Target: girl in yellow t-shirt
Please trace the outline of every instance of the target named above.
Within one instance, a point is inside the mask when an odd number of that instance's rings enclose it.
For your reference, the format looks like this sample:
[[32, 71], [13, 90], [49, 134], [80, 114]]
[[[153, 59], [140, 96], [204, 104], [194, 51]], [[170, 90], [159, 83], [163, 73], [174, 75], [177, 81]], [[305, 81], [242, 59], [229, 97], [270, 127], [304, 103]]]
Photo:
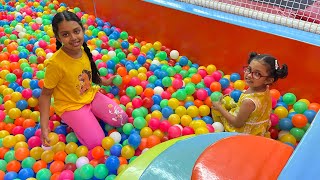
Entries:
[[44, 87], [39, 101], [40, 109], [41, 138], [44, 145], [49, 145], [48, 131], [50, 131], [48, 127], [50, 102], [52, 94], [53, 95], [55, 112], [60, 116], [66, 124], [72, 128], [81, 143], [91, 149], [102, 144], [102, 140], [105, 136], [102, 128], [96, 118], [97, 117], [112, 126], [118, 127], [124, 125], [127, 121], [128, 117], [124, 110], [114, 101], [106, 96], [98, 92], [98, 86], [91, 86], [92, 82], [96, 84], [101, 84], [106, 86], [111, 85], [114, 76], [107, 79], [101, 79], [90, 50], [84, 40], [84, 28], [78, 16], [70, 11], [64, 11], [56, 14], [51, 22], [56, 39], [56, 46], [57, 50], [46, 64], [46, 74], [44, 80]]
[[[285, 78], [288, 73], [288, 66], [285, 64], [280, 68], [277, 60], [273, 57], [269, 55], [263, 54], [251, 53], [248, 62], [249, 65], [244, 67], [244, 78], [246, 83], [249, 88], [244, 92], [241, 95], [237, 103], [230, 103], [230, 98], [226, 101], [227, 97], [223, 98], [221, 102], [212, 102], [212, 115], [215, 122], [220, 122], [225, 126], [225, 131], [232, 132], [236, 132], [255, 135], [268, 136], [268, 130], [270, 126], [270, 122], [269, 118], [272, 108], [272, 103], [269, 91], [269, 85], [281, 78]], [[224, 102], [228, 102], [227, 106]]]

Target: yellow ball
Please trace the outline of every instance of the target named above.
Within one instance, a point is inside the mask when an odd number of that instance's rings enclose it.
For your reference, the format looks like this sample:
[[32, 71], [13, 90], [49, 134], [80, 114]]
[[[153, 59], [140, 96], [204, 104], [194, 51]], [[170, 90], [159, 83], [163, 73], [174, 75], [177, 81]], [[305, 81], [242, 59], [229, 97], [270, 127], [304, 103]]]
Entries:
[[30, 118], [30, 114], [33, 112], [29, 109], [25, 109], [24, 111], [23, 109], [21, 116], [26, 119]]
[[8, 113], [8, 114], [11, 119], [15, 119], [21, 116], [21, 110], [17, 108], [11, 108]]
[[195, 132], [196, 135], [205, 134], [209, 133], [209, 130], [205, 127], [200, 127], [196, 129]]
[[11, 95], [11, 100], [14, 102], [16, 102], [22, 99], [22, 94], [19, 92], [13, 92]]
[[151, 113], [152, 118], [156, 118], [161, 119], [162, 117], [162, 113], [160, 111], [156, 110]]
[[126, 157], [124, 158], [129, 159], [134, 156], [135, 152], [134, 148], [133, 147], [129, 145], [125, 145], [121, 150], [121, 153], [122, 157]]
[[206, 69], [208, 74], [212, 74], [215, 70], [216, 72], [216, 66], [214, 65], [208, 65]]
[[4, 105], [5, 110], [8, 111], [11, 109], [16, 107], [16, 103], [10, 100], [9, 100], [5, 102]]
[[184, 115], [186, 115], [187, 111], [187, 109], [183, 106], [179, 106], [175, 109], [175, 113], [181, 117]]
[[153, 48], [158, 51], [159, 50], [160, 50], [162, 46], [161, 42], [158, 41], [154, 42], [153, 47]]
[[56, 133], [52, 132], [51, 131], [48, 135], [48, 137], [50, 141], [50, 146], [53, 146], [58, 143], [59, 139], [59, 137]]
[[142, 81], [148, 80], [147, 79], [147, 75], [144, 73], [138, 73], [137, 77]]
[[179, 105], [180, 103], [178, 99], [174, 98], [170, 98], [168, 101], [168, 106], [172, 108], [172, 109], [176, 109]]
[[80, 146], [76, 149], [76, 153], [75, 154], [79, 157], [83, 156], [87, 156], [88, 152], [88, 148], [85, 146], [82, 145]]
[[288, 111], [285, 107], [281, 106], [279, 106], [274, 110], [274, 114], [276, 114], [279, 118], [280, 119], [284, 118], [288, 116]]
[[199, 115], [199, 109], [195, 106], [189, 106], [187, 109], [187, 113], [190, 117], [194, 118], [192, 117], [195, 117]]
[[101, 60], [104, 62], [106, 62], [112, 58], [107, 54], [106, 54], [102, 56]]
[[45, 150], [40, 147], [35, 147], [31, 149], [30, 152], [30, 156], [36, 160], [37, 160], [41, 159], [41, 156], [44, 151]]
[[194, 101], [194, 97], [192, 96], [187, 96], [185, 100], [185, 102], [189, 102], [187, 101], [192, 102]]
[[148, 115], [146, 115], [145, 119], [148, 123], [152, 117], [151, 113], [150, 115], [149, 113]]
[[142, 95], [140, 94], [144, 91], [143, 90], [142, 86], [139, 85], [135, 86], [135, 87], [137, 95]]
[[303, 102], [307, 104], [308, 107], [310, 103], [310, 101], [306, 99], [301, 99], [297, 101], [299, 102]]
[[168, 120], [171, 125], [180, 124], [180, 120], [181, 122], [180, 117], [180, 116], [176, 114], [171, 114], [168, 119]]
[[146, 46], [142, 46], [141, 48], [141, 52], [146, 53], [149, 51], [148, 47]]
[[3, 143], [3, 147], [9, 148], [14, 147], [17, 142], [16, 138], [14, 137], [16, 136], [10, 135], [9, 135], [3, 138], [3, 140], [2, 145]]
[[22, 86], [25, 88], [30, 88], [30, 81], [32, 80], [28, 79], [24, 79], [22, 82]]
[[38, 180], [35, 178], [28, 178], [25, 180]]
[[41, 160], [46, 161], [44, 162], [49, 163], [53, 161], [54, 156], [54, 152], [51, 150], [46, 150], [42, 153], [41, 158]]
[[65, 143], [60, 141], [61, 142], [56, 143], [53, 147], [52, 145], [52, 151], [56, 153], [60, 151], [64, 151], [66, 147], [66, 144]]
[[191, 78], [189, 77], [187, 77], [183, 79], [184, 83], [187, 84], [191, 82]]
[[11, 134], [9, 132], [5, 130], [1, 130], [0, 133], [0, 138], [3, 138]]
[[147, 71], [148, 70], [144, 67], [140, 67], [139, 69], [138, 67], [138, 72], [141, 73], [146, 73]]
[[0, 85], [0, 93], [2, 94], [5, 88], [6, 90], [7, 86], [5, 85]]
[[102, 146], [105, 150], [109, 150], [115, 143], [114, 139], [113, 139], [110, 137], [105, 137], [102, 141]]
[[131, 69], [128, 74], [129, 74], [130, 77], [137, 77], [138, 75], [138, 71], [134, 69]]
[[241, 91], [244, 90], [245, 86], [245, 82], [242, 80], [236, 80], [234, 83], [234, 88]]
[[31, 111], [30, 118], [32, 119], [36, 122], [37, 122], [40, 116], [40, 112], [38, 111], [33, 111], [32, 113]]
[[181, 125], [185, 126], [189, 126], [192, 121], [192, 118], [188, 115], [183, 115], [181, 118]]
[[289, 133], [287, 134], [286, 134], [280, 137], [280, 141], [284, 143], [287, 143], [285, 142], [292, 144], [292, 145], [296, 145], [296, 140], [294, 136]]
[[54, 129], [60, 125], [61, 123], [58, 121], [53, 121]]
[[146, 138], [152, 135], [153, 133], [152, 129], [149, 127], [143, 127], [140, 132], [140, 136], [143, 138]]
[[210, 113], [210, 108], [206, 105], [201, 105], [199, 108], [199, 112], [200, 116], [208, 116]]
[[22, 142], [17, 142], [15, 146], [14, 145], [14, 150], [17, 150], [19, 148], [28, 148], [29, 147], [27, 143], [25, 142], [24, 142], [20, 141]]
[[5, 96], [13, 93], [15, 91], [13, 89], [9, 88], [5, 88], [2, 92], [3, 96]]
[[16, 141], [19, 142], [26, 142], [26, 137], [22, 134], [17, 134], [16, 136], [15, 134]]
[[164, 137], [164, 133], [159, 129], [158, 129], [154, 131], [153, 134], [154, 135], [155, 135], [161, 139]]
[[72, 142], [71, 142], [67, 144], [65, 148], [65, 152], [68, 154], [75, 153], [77, 148], [78, 148], [78, 145], [76, 143]]
[[38, 99], [34, 97], [32, 97], [27, 100], [29, 106], [32, 107], [36, 107], [38, 104]]

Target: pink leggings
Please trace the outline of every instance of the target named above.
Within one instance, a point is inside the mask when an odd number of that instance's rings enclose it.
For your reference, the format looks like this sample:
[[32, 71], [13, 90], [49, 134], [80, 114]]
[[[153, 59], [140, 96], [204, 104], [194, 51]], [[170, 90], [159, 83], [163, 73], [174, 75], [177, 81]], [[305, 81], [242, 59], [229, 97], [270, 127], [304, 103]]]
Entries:
[[83, 145], [87, 146], [89, 150], [97, 146], [101, 145], [102, 139], [105, 137], [104, 132], [98, 121], [96, 117], [102, 120], [106, 123], [112, 126], [118, 127], [123, 125], [127, 122], [128, 118], [127, 114], [123, 110], [118, 104], [111, 99], [104, 95], [98, 92], [95, 96], [93, 101], [91, 103], [84, 106], [80, 110], [68, 111], [64, 112], [61, 117], [65, 123], [71, 127], [79, 140]]

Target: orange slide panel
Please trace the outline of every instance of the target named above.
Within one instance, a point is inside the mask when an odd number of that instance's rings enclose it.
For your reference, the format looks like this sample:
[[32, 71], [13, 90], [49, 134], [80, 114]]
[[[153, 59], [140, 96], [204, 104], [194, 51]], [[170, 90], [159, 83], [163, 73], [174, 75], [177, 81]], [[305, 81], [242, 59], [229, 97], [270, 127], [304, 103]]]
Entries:
[[[320, 47], [308, 44], [294, 40], [238, 26], [206, 18], [153, 4], [139, 0], [123, 0], [119, 1], [109, 0], [93, 0], [96, 4], [96, 10], [97, 16], [126, 31], [139, 40], [144, 40], [148, 42], [154, 42], [158, 40], [167, 47], [178, 50], [180, 54], [189, 57], [192, 61], [201, 65], [213, 64], [228, 74], [235, 72], [242, 73], [242, 66], [246, 64], [247, 59], [249, 52], [254, 51], [271, 54], [278, 58], [280, 63], [286, 63], [289, 67], [289, 76], [284, 80], [280, 80], [272, 86], [283, 92], [291, 92], [296, 94], [300, 98], [305, 98], [315, 102], [320, 102], [320, 77], [317, 72], [320, 65], [319, 57]], [[66, 0], [62, 1], [72, 7], [76, 6], [90, 14], [94, 15], [94, 11], [87, 7], [93, 7], [89, 0], [76, 5], [76, 1]]]

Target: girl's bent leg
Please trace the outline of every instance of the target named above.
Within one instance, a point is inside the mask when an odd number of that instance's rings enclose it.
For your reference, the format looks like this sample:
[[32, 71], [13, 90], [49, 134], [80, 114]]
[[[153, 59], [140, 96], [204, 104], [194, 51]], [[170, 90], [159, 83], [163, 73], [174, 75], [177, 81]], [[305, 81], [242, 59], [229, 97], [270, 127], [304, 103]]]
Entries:
[[61, 117], [65, 123], [71, 127], [79, 140], [83, 145], [87, 146], [89, 150], [97, 146], [101, 145], [102, 140], [105, 136], [103, 130], [94, 115], [91, 111], [90, 105], [85, 105], [85, 106], [78, 110], [72, 111], [67, 111], [63, 113]]
[[112, 126], [118, 127], [124, 125], [128, 120], [128, 116], [124, 110], [114, 101], [106, 96], [98, 92], [95, 96], [95, 97], [91, 104], [92, 111], [94, 115], [101, 119], [105, 122]]

